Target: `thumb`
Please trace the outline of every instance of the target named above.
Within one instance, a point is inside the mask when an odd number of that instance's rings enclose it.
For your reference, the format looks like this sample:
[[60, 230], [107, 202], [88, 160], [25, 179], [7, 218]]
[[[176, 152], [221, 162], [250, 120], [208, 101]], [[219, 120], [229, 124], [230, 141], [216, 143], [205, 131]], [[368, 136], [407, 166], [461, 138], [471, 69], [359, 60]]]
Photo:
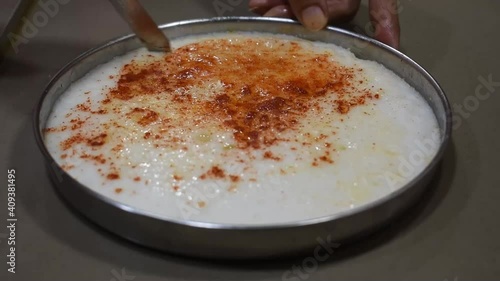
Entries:
[[314, 31], [319, 30], [323, 28], [327, 25], [328, 21], [328, 17], [327, 16], [328, 12], [328, 8], [326, 0], [289, 0], [289, 3], [294, 13], [301, 23], [307, 28]]

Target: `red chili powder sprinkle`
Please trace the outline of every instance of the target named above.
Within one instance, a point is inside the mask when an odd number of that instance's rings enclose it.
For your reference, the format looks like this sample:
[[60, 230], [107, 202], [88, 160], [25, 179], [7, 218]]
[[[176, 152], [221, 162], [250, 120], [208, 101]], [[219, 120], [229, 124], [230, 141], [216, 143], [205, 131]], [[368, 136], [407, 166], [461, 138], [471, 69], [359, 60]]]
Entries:
[[266, 151], [264, 154], [264, 158], [267, 159], [268, 159], [276, 161], [281, 161], [281, 158], [276, 156], [271, 152], [270, 151]]
[[324, 162], [333, 163], [334, 163], [332, 159], [331, 159], [329, 155], [324, 155], [326, 156], [321, 156], [319, 159]]
[[82, 103], [83, 104], [78, 104], [77, 107], [78, 110], [85, 112], [89, 112], [91, 111], [89, 105]]
[[60, 145], [62, 150], [67, 150], [69, 149], [76, 144], [81, 143], [86, 140], [85, 139], [81, 134], [76, 134], [63, 141], [62, 141]]
[[71, 121], [72, 125], [71, 126], [71, 130], [76, 130], [81, 128], [85, 123], [85, 121], [84, 120], [74, 119], [72, 120]]
[[139, 125], [145, 126], [150, 124], [158, 120], [160, 115], [156, 112], [148, 109], [142, 108], [134, 108], [129, 114], [130, 117], [135, 119]]
[[218, 178], [220, 179], [225, 177], [225, 172], [218, 166], [212, 166], [210, 170], [207, 171], [207, 172], [200, 176], [201, 179], [205, 179], [208, 177], [214, 178]]
[[84, 153], [79, 157], [82, 159], [88, 159], [92, 160], [98, 164], [105, 164], [106, 162], [106, 160], [102, 154], [98, 155], [91, 155]]
[[[187, 125], [203, 127], [205, 120], [214, 123], [222, 130], [231, 131], [236, 142], [235, 148], [246, 151], [271, 147], [281, 142], [296, 141], [301, 146], [321, 145], [325, 143], [326, 135], [315, 138], [311, 136], [305, 141], [294, 140], [281, 133], [299, 128], [300, 122], [312, 112], [321, 112], [325, 100], [334, 108], [334, 113], [343, 116], [374, 99], [379, 99], [381, 95], [360, 87], [365, 82], [357, 76], [363, 69], [343, 66], [331, 60], [329, 54], [312, 52], [295, 42], [279, 42], [272, 47], [265, 43], [269, 39], [214, 39], [181, 47], [161, 58], [145, 61], [133, 61], [122, 68], [115, 87], [111, 88], [97, 110], [92, 112], [90, 99], [74, 108], [91, 114], [106, 114], [110, 112], [133, 121], [144, 127], [152, 128], [141, 136], [157, 148], [169, 146], [188, 151], [183, 138], [172, 130], [190, 130], [181, 120], [187, 120]], [[75, 131], [72, 136], [60, 143], [62, 149], [66, 150], [78, 144], [86, 144], [96, 150], [114, 136], [114, 129], [124, 128], [122, 124], [115, 120], [102, 124], [98, 132], [91, 131], [90, 136], [77, 131], [84, 125], [85, 120], [73, 119], [69, 128]], [[131, 100], [168, 101], [169, 105], [163, 110], [175, 110], [176, 118], [168, 119], [162, 110], [145, 107], [134, 107], [130, 110], [122, 104]], [[210, 178], [227, 179], [234, 183], [240, 180], [239, 176], [229, 175], [219, 166], [214, 166], [199, 177], [203, 179]], [[223, 85], [213, 95], [200, 98], [188, 90], [208, 85]], [[315, 159], [311, 165], [318, 166], [319, 162], [334, 163], [328, 154]], [[270, 151], [264, 151], [263, 158], [278, 161], [282, 160]], [[101, 156], [87, 156], [81, 156], [103, 164], [107, 161]], [[106, 177], [111, 180], [119, 179], [119, 173], [110, 173]], [[123, 149], [123, 145], [119, 144], [110, 150], [116, 153]], [[63, 128], [49, 128], [46, 132], [59, 131]], [[183, 178], [174, 174], [174, 180], [179, 181]], [[331, 144], [326, 142], [325, 147], [329, 148]], [[133, 179], [140, 182], [140, 176]], [[294, 146], [291, 150], [300, 149]]]
[[106, 133], [102, 133], [97, 136], [90, 138], [87, 140], [87, 144], [91, 146], [101, 146], [105, 144], [106, 139], [107, 135]]
[[72, 165], [62, 165], [61, 168], [65, 171], [67, 171], [72, 169], [76, 166]]
[[59, 130], [56, 128], [46, 128], [42, 130], [44, 131], [42, 132], [47, 133], [56, 132]]
[[[159, 99], [167, 92], [173, 102], [185, 106], [186, 111], [182, 113], [185, 117], [193, 119], [197, 116], [221, 120], [221, 125], [232, 131], [239, 148], [256, 148], [273, 145], [280, 141], [286, 141], [276, 137], [276, 133], [294, 129], [301, 118], [308, 113], [318, 99], [329, 93], [334, 93], [338, 112], [346, 115], [351, 108], [364, 103], [364, 99], [355, 99], [359, 92], [356, 86], [355, 74], [363, 69], [346, 67], [331, 61], [328, 54], [316, 53], [304, 49], [295, 42], [286, 42], [275, 48], [268, 48], [262, 39], [245, 39], [237, 42], [225, 39], [217, 39], [192, 44], [182, 47], [167, 55], [163, 59], [145, 63], [132, 62], [124, 66], [116, 86], [110, 92], [107, 99], [124, 101], [143, 96], [155, 96]], [[187, 89], [220, 80], [224, 86], [224, 91], [211, 99], [195, 99], [187, 93]], [[135, 108], [129, 115], [140, 124], [145, 126], [159, 120], [159, 114], [147, 108]]]
[[240, 177], [236, 175], [231, 175], [229, 176], [231, 181], [234, 182], [238, 182], [240, 181]]
[[107, 175], [107, 179], [112, 180], [116, 180], [120, 178], [119, 174], [113, 173], [111, 173]]

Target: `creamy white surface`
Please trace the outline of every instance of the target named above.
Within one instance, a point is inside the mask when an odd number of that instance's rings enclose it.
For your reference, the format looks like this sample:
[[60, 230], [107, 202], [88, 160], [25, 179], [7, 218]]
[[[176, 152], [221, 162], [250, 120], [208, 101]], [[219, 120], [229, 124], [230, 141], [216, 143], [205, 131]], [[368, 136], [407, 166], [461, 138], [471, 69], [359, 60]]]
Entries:
[[[363, 68], [367, 85], [383, 89], [380, 100], [376, 101], [374, 106], [357, 107], [339, 122], [340, 117], [322, 118], [312, 112], [308, 118], [301, 121], [310, 123], [306, 129], [315, 134], [325, 133], [333, 145], [339, 148], [333, 157], [335, 164], [316, 167], [295, 161], [289, 150], [289, 144], [283, 143], [272, 149], [273, 153], [282, 155], [285, 159], [280, 162], [257, 160], [253, 162], [257, 182], [241, 182], [235, 192], [228, 191], [228, 182], [216, 180], [201, 181], [197, 177], [203, 170], [200, 163], [220, 165], [233, 174], [244, 175], [243, 166], [228, 159], [219, 159], [217, 153], [224, 150], [224, 146], [233, 142], [231, 132], [211, 132], [210, 142], [200, 144], [195, 140], [206, 133], [202, 128], [192, 131], [193, 148], [188, 151], [156, 149], [146, 141], [129, 141], [130, 145], [120, 152], [124, 168], [130, 160], [138, 165], [138, 169], [122, 169], [123, 176], [117, 181], [105, 181], [97, 171], [98, 167], [86, 160], [75, 157], [61, 158], [60, 142], [69, 137], [70, 132], [47, 133], [45, 141], [49, 151], [60, 165], [75, 165], [67, 171], [71, 176], [97, 192], [127, 205], [167, 218], [188, 219], [198, 221], [243, 224], [281, 223], [330, 215], [366, 204], [389, 194], [413, 179], [434, 158], [440, 139], [437, 122], [431, 109], [419, 94], [401, 79], [378, 63], [356, 59], [349, 51], [330, 44], [318, 43], [302, 43], [314, 48], [329, 50], [337, 61], [349, 66], [356, 65]], [[66, 114], [74, 107], [89, 98], [94, 101], [103, 100], [108, 89], [114, 86], [116, 79], [106, 79], [111, 75], [118, 78], [121, 67], [132, 59], [145, 59], [146, 51], [142, 49], [115, 59], [98, 67], [71, 86], [56, 104], [48, 122], [48, 127], [57, 127], [67, 120]], [[259, 36], [259, 34], [231, 35], [222, 34], [173, 41], [174, 47], [218, 36]], [[176, 192], [171, 189], [173, 173], [182, 175], [181, 190]], [[92, 116], [85, 126], [91, 127], [113, 116], [109, 115]], [[138, 175], [150, 183], [136, 182], [132, 179]], [[298, 151], [307, 157], [317, 152], [313, 151]], [[337, 128], [335, 136], [328, 134], [333, 126]], [[117, 186], [124, 189], [119, 195], [114, 191]], [[74, 116], [86, 117], [84, 113], [73, 112]], [[288, 173], [284, 175], [277, 173], [281, 169], [286, 169]], [[203, 208], [196, 204], [201, 201], [207, 204]], [[278, 38], [293, 40], [289, 37], [282, 36]]]

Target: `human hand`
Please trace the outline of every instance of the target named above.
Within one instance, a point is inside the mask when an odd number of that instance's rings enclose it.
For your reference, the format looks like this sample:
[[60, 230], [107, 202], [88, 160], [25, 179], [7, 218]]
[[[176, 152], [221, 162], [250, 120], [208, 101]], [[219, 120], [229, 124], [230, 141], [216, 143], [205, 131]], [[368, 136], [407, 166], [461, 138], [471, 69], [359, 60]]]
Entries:
[[[297, 18], [305, 27], [311, 30], [319, 30], [325, 27], [329, 23], [340, 23], [350, 21], [356, 14], [359, 8], [361, 0], [249, 0], [249, 6], [251, 10], [261, 15], [272, 17]], [[397, 0], [369, 0], [369, 5], [370, 17], [375, 29], [375, 33], [374, 37], [378, 40], [391, 46], [397, 48], [399, 47], [400, 33], [400, 29], [397, 8]]]

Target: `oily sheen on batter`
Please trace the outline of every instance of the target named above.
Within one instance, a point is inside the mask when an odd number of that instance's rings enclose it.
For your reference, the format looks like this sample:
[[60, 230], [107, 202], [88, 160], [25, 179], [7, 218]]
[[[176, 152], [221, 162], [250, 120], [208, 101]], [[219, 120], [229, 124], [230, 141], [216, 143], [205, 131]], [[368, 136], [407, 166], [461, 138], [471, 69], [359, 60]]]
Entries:
[[[394, 74], [377, 63], [357, 59], [349, 51], [333, 45], [306, 41], [291, 37], [256, 33], [229, 33], [183, 38], [174, 41], [175, 52], [165, 55], [153, 54], [141, 49], [101, 65], [75, 83], [60, 97], [49, 119], [45, 137], [46, 144], [56, 161], [74, 178], [97, 192], [135, 208], [165, 217], [211, 222], [242, 224], [282, 223], [334, 214], [375, 200], [404, 185], [423, 169], [435, 154], [439, 141], [435, 136], [437, 123], [431, 109], [415, 90]], [[415, 140], [423, 143], [427, 150], [418, 162], [403, 171], [400, 164], [415, 151]]]

